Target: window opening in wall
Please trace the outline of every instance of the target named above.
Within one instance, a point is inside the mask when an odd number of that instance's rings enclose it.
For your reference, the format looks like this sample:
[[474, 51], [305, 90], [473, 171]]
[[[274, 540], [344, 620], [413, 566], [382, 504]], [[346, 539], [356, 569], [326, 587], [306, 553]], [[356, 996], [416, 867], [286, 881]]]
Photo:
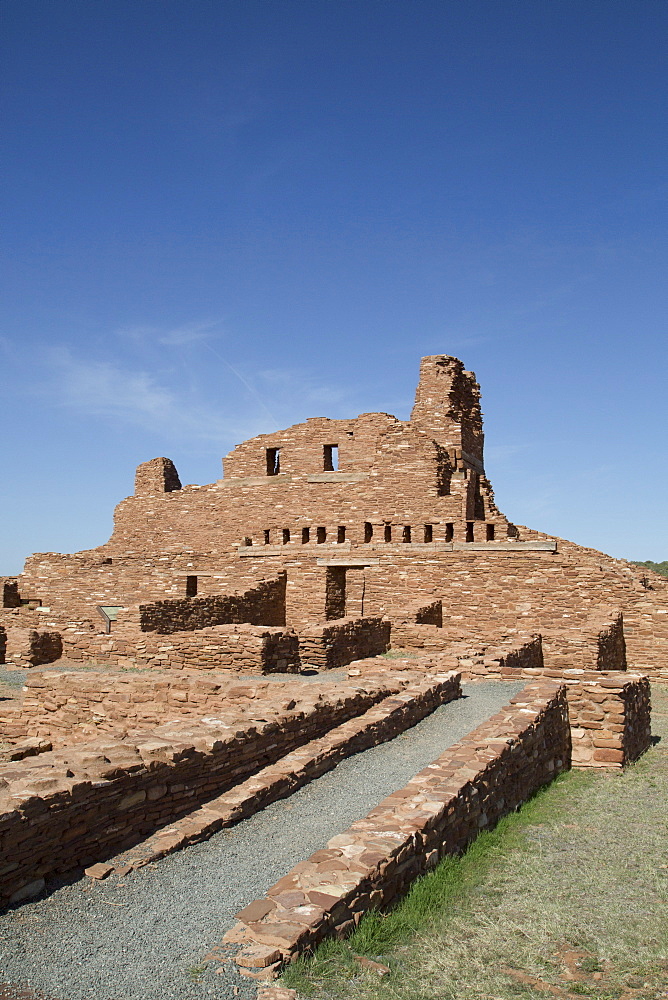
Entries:
[[474, 522], [467, 522], [466, 533], [466, 542], [474, 542]]
[[454, 535], [454, 523], [446, 523], [445, 530], [445, 541], [449, 542], [453, 541]]
[[283, 544], [288, 544], [290, 541], [290, 529], [283, 529], [282, 532], [282, 540]]
[[186, 576], [186, 597], [196, 597], [198, 590], [198, 579], [196, 575], [191, 576]]
[[248, 546], [252, 546], [253, 542], [252, 541], [252, 537], [248, 536], [247, 535], [244, 539], [244, 545], [248, 547]]
[[364, 543], [370, 543], [372, 539], [373, 535], [373, 525], [369, 522], [365, 522], [364, 527]]
[[346, 526], [339, 526], [337, 530], [337, 543], [340, 544], [345, 542], [346, 538]]
[[487, 523], [486, 528], [486, 541], [493, 541], [495, 537], [495, 525]]
[[424, 524], [424, 543], [431, 543], [433, 540], [433, 525], [429, 524]]
[[112, 558], [110, 557], [106, 557], [108, 558], [103, 559], [103, 564], [107, 565], [111, 565], [112, 563]]
[[310, 540], [310, 527], [303, 527], [301, 534], [301, 540], [302, 544], [307, 544]]
[[325, 543], [326, 539], [326, 528], [322, 526], [317, 527], [317, 544], [321, 544]]
[[263, 536], [264, 534], [264, 544], [269, 546], [270, 542], [270, 529], [264, 529]]
[[280, 448], [268, 448], [266, 451], [266, 467], [267, 475], [270, 476], [278, 475], [280, 472]]
[[324, 471], [338, 471], [338, 445], [324, 445], [323, 449], [324, 453], [323, 460], [324, 458], [323, 465]]
[[384, 524], [384, 542], [391, 542], [392, 538], [392, 528], [391, 524]]
[[402, 543], [411, 543], [411, 526], [404, 526], [402, 533]]

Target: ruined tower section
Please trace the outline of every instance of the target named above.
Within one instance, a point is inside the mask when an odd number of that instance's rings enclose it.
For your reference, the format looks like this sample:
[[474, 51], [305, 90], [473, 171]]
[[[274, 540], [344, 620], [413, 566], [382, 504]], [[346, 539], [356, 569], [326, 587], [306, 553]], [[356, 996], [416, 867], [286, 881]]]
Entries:
[[482, 415], [480, 404], [480, 388], [473, 373], [465, 370], [462, 362], [453, 356], [437, 355], [423, 358], [420, 367], [420, 377], [410, 421], [432, 436], [435, 441], [447, 450], [454, 469], [469, 467], [480, 473], [484, 472]]
[[181, 490], [182, 486], [174, 463], [169, 458], [159, 457], [139, 465], [136, 470], [135, 481], [135, 495], [142, 496], [158, 493], [167, 493]]
[[482, 413], [480, 405], [480, 388], [473, 373], [465, 370], [463, 363], [455, 357], [445, 355], [427, 356], [421, 360], [420, 377], [410, 422], [430, 436], [447, 455], [452, 469], [451, 490], [461, 496], [461, 516], [466, 541], [494, 541], [506, 537], [514, 537], [515, 530], [496, 506], [492, 488], [484, 472], [484, 439]]

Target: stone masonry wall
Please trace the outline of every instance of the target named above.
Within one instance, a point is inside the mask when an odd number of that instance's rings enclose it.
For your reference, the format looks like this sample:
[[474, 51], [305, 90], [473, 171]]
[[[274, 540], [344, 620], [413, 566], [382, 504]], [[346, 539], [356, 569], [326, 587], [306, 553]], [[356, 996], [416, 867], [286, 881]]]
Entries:
[[4, 661], [14, 667], [31, 667], [54, 662], [62, 656], [63, 645], [60, 633], [56, 632], [38, 630], [18, 625], [14, 625], [7, 628]]
[[14, 577], [6, 577], [0, 576], [0, 597], [1, 595], [0, 607], [5, 608], [14, 608], [20, 606], [21, 597], [19, 592], [17, 579]]
[[[236, 726], [258, 717], [268, 720], [281, 717], [287, 709], [296, 710], [305, 696], [309, 707], [314, 698], [323, 705], [335, 704], [360, 688], [352, 682], [318, 684], [317, 693], [299, 683], [278, 680], [230, 679], [223, 676], [203, 677], [197, 675], [165, 673], [136, 674], [101, 671], [35, 671], [26, 680], [24, 699], [19, 706], [0, 706], [0, 734], [4, 739], [47, 738], [57, 748], [111, 734], [121, 739], [138, 730], [176, 720], [195, 720], [210, 716], [222, 724]], [[363, 686], [376, 697], [397, 690], [397, 681], [389, 675], [375, 678]]]
[[54, 874], [85, 866], [125, 848], [255, 773], [293, 750], [370, 708], [386, 690], [357, 688], [328, 703], [318, 701], [316, 692], [292, 709], [285, 707], [269, 721], [262, 719], [231, 727], [215, 719], [173, 722], [122, 741], [110, 737], [15, 762], [5, 769], [0, 784], [0, 856], [7, 860], [0, 869], [1, 900], [13, 902], [32, 895]]
[[141, 630], [145, 632], [154, 631], [163, 634], [196, 630], [211, 626], [244, 623], [254, 625], [285, 626], [285, 597], [286, 577], [282, 573], [277, 579], [264, 581], [244, 593], [216, 596], [161, 601], [139, 607]]
[[541, 637], [534, 637], [521, 645], [509, 640], [502, 645], [477, 648], [465, 643], [455, 644], [445, 653], [426, 653], [417, 657], [387, 660], [371, 659], [351, 663], [349, 670], [351, 676], [369, 678], [381, 674], [389, 663], [393, 672], [404, 670], [411, 673], [456, 670], [467, 680], [525, 680], [529, 683], [539, 683], [542, 678], [565, 686], [572, 731], [572, 757], [574, 765], [586, 767], [622, 767], [638, 758], [651, 744], [651, 709], [649, 680], [645, 677], [625, 672], [553, 668], [542, 664]]
[[344, 618], [336, 621], [303, 629], [299, 633], [299, 647], [302, 666], [312, 666], [318, 669], [332, 669], [343, 666], [356, 659], [376, 656], [387, 651], [390, 643], [391, 624], [388, 620], [381, 618]]
[[438, 656], [424, 659], [425, 669], [433, 670], [437, 664], [443, 669], [458, 668], [464, 677], [476, 679], [497, 677], [502, 680], [523, 678], [535, 682], [542, 677], [565, 685], [572, 729], [573, 765], [587, 767], [622, 767], [638, 758], [651, 744], [651, 708], [649, 680], [645, 677], [627, 672], [542, 668], [523, 663], [512, 656], [494, 658], [488, 650], [478, 663], [466, 657]]
[[249, 673], [294, 672], [299, 669], [298, 636], [290, 629], [243, 625], [220, 625], [195, 631], [177, 632], [166, 635], [128, 630], [109, 635], [102, 635], [83, 630], [65, 631], [63, 635], [64, 655], [69, 659], [130, 668], [182, 669]]
[[248, 905], [237, 916], [240, 922], [222, 941], [246, 942], [236, 961], [243, 966], [260, 967], [288, 961], [311, 949], [329, 933], [343, 938], [355, 928], [364, 912], [389, 906], [421, 874], [433, 868], [442, 857], [459, 853], [484, 829], [491, 827], [570, 764], [570, 734], [564, 688], [545, 682], [526, 687], [510, 704], [442, 755], [346, 831], [332, 838], [325, 847], [294, 868], [269, 890], [267, 896]]

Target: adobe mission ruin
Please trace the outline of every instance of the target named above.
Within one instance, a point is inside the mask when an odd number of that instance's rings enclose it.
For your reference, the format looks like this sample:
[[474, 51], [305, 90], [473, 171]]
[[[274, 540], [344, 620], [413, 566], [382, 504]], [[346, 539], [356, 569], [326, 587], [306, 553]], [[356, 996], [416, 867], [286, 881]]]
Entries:
[[[98, 548], [73, 554], [36, 553], [17, 578], [2, 577], [0, 656], [8, 667], [29, 669], [23, 703], [0, 707], [6, 761], [0, 796], [0, 842], [10, 862], [0, 880], [5, 901], [28, 899], [59, 873], [104, 862], [143, 839], [146, 858], [159, 857], [237, 820], [323, 771], [323, 753], [330, 762], [391, 737], [460, 692], [460, 680], [525, 678], [528, 686], [504, 710], [438, 759], [444, 787], [460, 786], [455, 805], [424, 811], [424, 781], [413, 779], [423, 812], [408, 814], [406, 790], [387, 804], [382, 823], [403, 833], [382, 851], [372, 823], [326, 848], [337, 861], [328, 876], [317, 862], [291, 877], [307, 903], [281, 898], [281, 888], [242, 915], [234, 933], [246, 968], [276, 967], [330, 932], [346, 933], [368, 906], [387, 904], [415, 875], [436, 863], [572, 762], [580, 766], [621, 766], [637, 757], [650, 742], [648, 677], [668, 677], [668, 581], [641, 567], [510, 522], [498, 508], [485, 470], [480, 389], [473, 374], [454, 356], [424, 357], [410, 421], [372, 412], [347, 421], [318, 418], [243, 442], [223, 459], [224, 477], [208, 485], [183, 485], [172, 461], [159, 457], [137, 467], [134, 495], [117, 504], [112, 537]], [[365, 875], [341, 881], [341, 863], [363, 856], [366, 835], [376, 844]], [[316, 693], [300, 681], [306, 670], [324, 673]], [[76, 815], [76, 837], [61, 836]], [[404, 874], [394, 877], [390, 858]]]

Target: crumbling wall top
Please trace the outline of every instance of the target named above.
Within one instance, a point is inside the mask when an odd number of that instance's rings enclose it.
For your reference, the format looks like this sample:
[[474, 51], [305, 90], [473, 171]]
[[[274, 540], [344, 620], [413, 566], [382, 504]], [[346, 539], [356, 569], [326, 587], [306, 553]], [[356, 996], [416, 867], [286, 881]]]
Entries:
[[420, 376], [410, 420], [424, 431], [431, 434], [437, 442], [450, 451], [460, 452], [464, 463], [483, 471], [483, 445], [482, 414], [480, 406], [480, 388], [473, 373], [465, 370], [462, 361], [446, 354], [421, 358]]
[[159, 457], [141, 464], [137, 468], [135, 478], [135, 495], [143, 495], [179, 491], [182, 487], [175, 465], [169, 458]]

